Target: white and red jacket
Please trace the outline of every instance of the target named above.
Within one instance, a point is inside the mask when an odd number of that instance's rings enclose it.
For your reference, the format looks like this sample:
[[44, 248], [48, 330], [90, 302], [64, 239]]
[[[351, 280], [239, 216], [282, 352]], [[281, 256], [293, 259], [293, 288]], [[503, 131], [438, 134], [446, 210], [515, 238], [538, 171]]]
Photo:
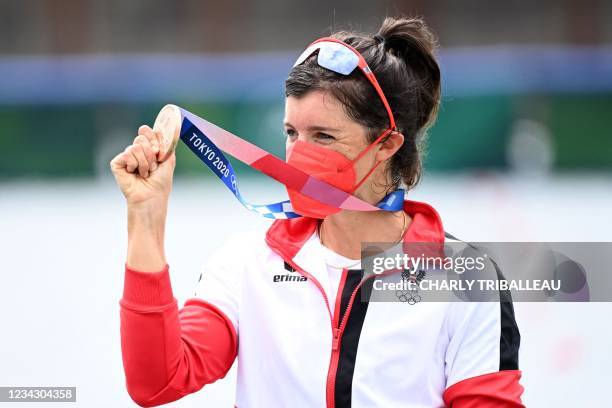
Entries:
[[[327, 289], [330, 283], [316, 230], [317, 220], [306, 218], [276, 220], [264, 235], [245, 235], [230, 241], [209, 260], [197, 286], [195, 296], [187, 300], [180, 310], [172, 292], [168, 269], [151, 273], [133, 270], [126, 266], [123, 298], [120, 302], [122, 352], [128, 393], [140, 406], [155, 406], [179, 399], [226, 375], [237, 356], [238, 360], [237, 388], [235, 403], [237, 407], [449, 407], [456, 408], [523, 407], [518, 356], [520, 338], [511, 302], [423, 302], [412, 305], [401, 302], [361, 302], [360, 291], [371, 279], [361, 280], [361, 270], [343, 270], [334, 304], [328, 304]], [[438, 213], [427, 204], [407, 200], [403, 208], [413, 220], [404, 237], [405, 242], [444, 242], [445, 234]]]

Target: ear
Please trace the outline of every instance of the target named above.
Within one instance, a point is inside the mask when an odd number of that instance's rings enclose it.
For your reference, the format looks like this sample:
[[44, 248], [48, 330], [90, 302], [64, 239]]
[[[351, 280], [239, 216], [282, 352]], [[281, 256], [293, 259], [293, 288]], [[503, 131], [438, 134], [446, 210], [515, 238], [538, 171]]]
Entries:
[[376, 161], [385, 161], [391, 157], [400, 149], [404, 142], [404, 138], [403, 134], [396, 131], [394, 131], [387, 137], [385, 141], [380, 143], [380, 148], [376, 154]]

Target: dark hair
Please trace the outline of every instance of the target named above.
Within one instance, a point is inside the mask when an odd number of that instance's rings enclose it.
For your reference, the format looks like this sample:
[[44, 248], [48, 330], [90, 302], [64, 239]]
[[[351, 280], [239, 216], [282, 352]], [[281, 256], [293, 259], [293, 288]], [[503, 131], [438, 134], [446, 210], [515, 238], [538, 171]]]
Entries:
[[[390, 160], [391, 188], [397, 188], [402, 181], [408, 189], [419, 183], [422, 168], [421, 151], [427, 128], [433, 124], [437, 115], [441, 95], [440, 72], [434, 53], [438, 42], [421, 18], [397, 18], [387, 17], [375, 35], [349, 31], [336, 31], [330, 35], [350, 45], [361, 53], [374, 73], [392, 109], [398, 130], [405, 136], [404, 144]], [[389, 124], [387, 113], [375, 90], [359, 70], [355, 70], [347, 77], [318, 66], [314, 55], [303, 63], [293, 68], [285, 82], [285, 95], [300, 97], [313, 90], [327, 90], [343, 104], [349, 117], [368, 128], [369, 142], [373, 141]]]

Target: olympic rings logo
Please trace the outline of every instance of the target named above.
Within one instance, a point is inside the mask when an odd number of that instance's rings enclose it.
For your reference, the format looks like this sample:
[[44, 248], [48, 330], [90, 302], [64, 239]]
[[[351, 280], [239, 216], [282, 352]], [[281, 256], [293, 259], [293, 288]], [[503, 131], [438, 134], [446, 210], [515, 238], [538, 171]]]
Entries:
[[415, 289], [411, 290], [396, 290], [396, 296], [400, 302], [408, 303], [410, 305], [414, 305], [422, 300], [422, 297], [419, 295], [418, 284], [422, 281], [426, 274], [424, 270], [414, 271], [405, 269], [401, 274], [402, 281], [408, 281], [414, 284]]
[[418, 291], [413, 292], [415, 293], [410, 293], [410, 291], [406, 291], [396, 290], [396, 295], [401, 302], [404, 302], [409, 304], [410, 305], [414, 305], [422, 300], [420, 294], [419, 296]]

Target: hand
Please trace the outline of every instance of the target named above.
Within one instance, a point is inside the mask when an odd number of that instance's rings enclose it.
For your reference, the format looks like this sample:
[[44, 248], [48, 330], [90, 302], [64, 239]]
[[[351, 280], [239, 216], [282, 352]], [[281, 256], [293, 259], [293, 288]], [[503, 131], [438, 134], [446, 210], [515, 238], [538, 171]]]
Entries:
[[125, 197], [129, 206], [151, 206], [161, 205], [165, 206], [172, 188], [173, 176], [176, 160], [174, 151], [164, 162], [158, 162], [159, 144], [159, 137], [150, 126], [142, 125], [138, 131], [138, 135], [130, 145], [110, 162], [110, 166], [117, 183]]

